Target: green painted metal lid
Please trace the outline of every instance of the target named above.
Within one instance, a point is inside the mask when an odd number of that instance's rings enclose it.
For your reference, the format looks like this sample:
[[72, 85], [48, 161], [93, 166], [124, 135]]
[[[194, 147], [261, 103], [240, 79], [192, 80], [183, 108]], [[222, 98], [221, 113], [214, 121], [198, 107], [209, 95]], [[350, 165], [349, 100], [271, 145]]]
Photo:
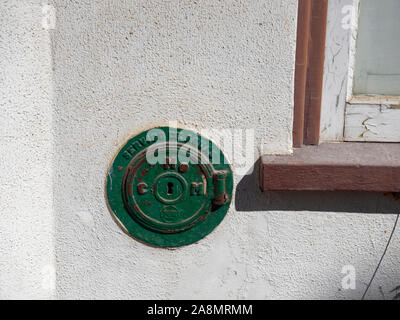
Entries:
[[211, 232], [222, 220], [228, 211], [232, 196], [233, 180], [231, 168], [221, 150], [209, 140], [192, 131], [182, 129], [166, 127], [159, 127], [145, 131], [130, 139], [121, 149], [116, 156], [108, 172], [106, 189], [109, 208], [129, 234], [138, 240], [151, 245], [161, 247], [176, 247], [190, 244], [201, 239]]

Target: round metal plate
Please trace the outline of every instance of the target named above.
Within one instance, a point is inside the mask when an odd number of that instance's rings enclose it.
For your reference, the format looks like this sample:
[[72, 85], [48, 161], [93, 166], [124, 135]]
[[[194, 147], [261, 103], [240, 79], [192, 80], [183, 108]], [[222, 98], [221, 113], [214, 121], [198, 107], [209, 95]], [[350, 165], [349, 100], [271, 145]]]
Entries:
[[141, 133], [131, 139], [124, 145], [116, 156], [108, 172], [106, 188], [108, 205], [119, 221], [129, 234], [140, 241], [159, 247], [175, 247], [189, 244], [199, 240], [208, 234], [222, 221], [228, 210], [232, 195], [233, 181], [231, 169], [222, 152], [212, 142], [189, 130], [165, 127], [158, 127]]

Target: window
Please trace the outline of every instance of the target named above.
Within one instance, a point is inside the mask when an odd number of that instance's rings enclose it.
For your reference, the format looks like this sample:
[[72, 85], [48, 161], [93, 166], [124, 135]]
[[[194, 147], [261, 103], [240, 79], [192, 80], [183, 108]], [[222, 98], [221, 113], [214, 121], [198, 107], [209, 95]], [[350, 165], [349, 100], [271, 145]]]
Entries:
[[352, 91], [354, 96], [365, 95], [383, 95], [396, 96], [400, 95], [400, 38], [399, 34], [400, 28], [400, 0], [386, 0], [382, 1], [370, 0], [364, 0], [359, 3], [358, 28], [356, 43], [353, 85]]
[[[330, 0], [328, 6], [328, 15], [324, 73], [324, 82], [322, 95], [320, 136], [321, 141], [376, 142], [400, 142], [400, 1], [396, 0]], [[349, 14], [352, 18], [353, 23], [347, 24]]]
[[390, 192], [400, 192], [400, 143], [380, 143], [384, 142], [400, 142], [400, 128], [399, 61], [400, 47], [399, 32], [400, 0], [299, 0], [296, 63], [293, 138], [294, 151], [292, 155], [265, 155], [261, 157], [260, 178], [260, 187], [262, 191], [280, 190], [367, 191]]

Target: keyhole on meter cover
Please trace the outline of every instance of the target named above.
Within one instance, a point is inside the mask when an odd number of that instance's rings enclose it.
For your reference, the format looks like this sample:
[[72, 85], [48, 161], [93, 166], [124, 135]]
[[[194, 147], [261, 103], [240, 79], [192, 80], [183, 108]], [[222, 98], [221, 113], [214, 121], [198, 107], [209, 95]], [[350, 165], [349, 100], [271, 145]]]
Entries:
[[167, 195], [173, 195], [174, 184], [172, 182], [168, 182], [167, 185]]

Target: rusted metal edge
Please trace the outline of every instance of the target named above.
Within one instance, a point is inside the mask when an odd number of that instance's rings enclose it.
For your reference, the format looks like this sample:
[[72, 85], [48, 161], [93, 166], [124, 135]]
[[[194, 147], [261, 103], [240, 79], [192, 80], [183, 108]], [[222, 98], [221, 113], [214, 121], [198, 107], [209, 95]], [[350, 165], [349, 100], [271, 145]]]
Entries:
[[263, 191], [282, 191], [287, 190], [298, 191], [303, 190], [326, 191], [364, 191], [387, 192], [400, 192], [400, 144], [396, 143], [324, 143], [318, 146], [307, 146], [295, 150], [293, 155], [275, 156], [262, 156], [260, 168], [260, 186]]

